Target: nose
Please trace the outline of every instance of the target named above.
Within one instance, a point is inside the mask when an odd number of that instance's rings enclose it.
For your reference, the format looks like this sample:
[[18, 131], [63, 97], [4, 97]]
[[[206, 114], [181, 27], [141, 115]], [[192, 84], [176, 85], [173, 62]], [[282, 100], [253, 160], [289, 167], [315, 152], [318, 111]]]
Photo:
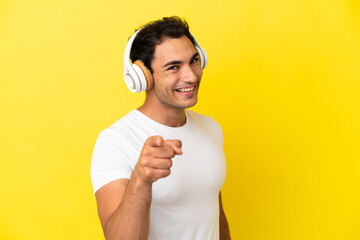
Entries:
[[183, 69], [183, 74], [182, 72], [183, 81], [189, 83], [196, 83], [198, 81], [202, 74], [202, 71], [201, 66], [198, 70], [197, 66], [187, 65]]

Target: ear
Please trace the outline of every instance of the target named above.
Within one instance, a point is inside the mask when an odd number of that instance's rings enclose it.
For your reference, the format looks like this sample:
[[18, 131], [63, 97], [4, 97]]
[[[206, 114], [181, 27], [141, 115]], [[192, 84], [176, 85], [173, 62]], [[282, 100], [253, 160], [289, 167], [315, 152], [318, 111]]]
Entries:
[[150, 71], [144, 64], [141, 60], [137, 60], [132, 64], [136, 64], [142, 71], [146, 79], [147, 85], [146, 91], [147, 90], [149, 90], [153, 88], [153, 77], [151, 72]]

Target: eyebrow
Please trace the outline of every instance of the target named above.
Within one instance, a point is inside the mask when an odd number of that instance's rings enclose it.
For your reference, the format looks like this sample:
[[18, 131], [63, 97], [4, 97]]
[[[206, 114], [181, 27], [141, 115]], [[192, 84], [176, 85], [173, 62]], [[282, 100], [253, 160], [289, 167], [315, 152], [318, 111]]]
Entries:
[[[183, 63], [183, 61], [175, 60], [173, 61], [171, 61], [167, 63], [164, 65], [163, 64], [163, 68], [165, 68], [171, 65], [175, 65]], [[191, 58], [191, 60], [197, 57], [198, 55], [199, 57], [199, 53], [197, 51]]]

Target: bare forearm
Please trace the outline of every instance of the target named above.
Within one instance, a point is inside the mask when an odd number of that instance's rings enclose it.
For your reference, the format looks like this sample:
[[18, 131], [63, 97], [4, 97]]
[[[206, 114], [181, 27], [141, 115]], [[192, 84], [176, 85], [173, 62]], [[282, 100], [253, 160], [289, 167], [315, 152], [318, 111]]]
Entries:
[[139, 240], [148, 239], [150, 222], [150, 211], [152, 192], [152, 184], [145, 184], [138, 179], [135, 174], [130, 180], [125, 192], [124, 197], [122, 202], [116, 210], [111, 216], [107, 222], [104, 228], [104, 232], [106, 240], [120, 239], [124, 240], [129, 239], [134, 239]]

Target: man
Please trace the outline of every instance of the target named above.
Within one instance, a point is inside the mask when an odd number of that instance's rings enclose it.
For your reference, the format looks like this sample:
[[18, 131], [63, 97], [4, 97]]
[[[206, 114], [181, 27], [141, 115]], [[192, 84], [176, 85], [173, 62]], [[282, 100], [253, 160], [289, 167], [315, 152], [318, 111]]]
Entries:
[[[138, 88], [137, 84], [147, 85], [147, 94], [144, 104], [121, 119], [100, 134], [94, 149], [91, 167], [91, 175], [98, 207], [98, 213], [106, 239], [134, 239], [169, 240], [173, 239], [196, 240], [230, 239], [228, 224], [223, 210], [220, 191], [225, 179], [226, 166], [224, 157], [222, 132], [220, 126], [211, 118], [186, 109], [196, 104], [198, 92], [206, 55], [190, 33], [186, 22], [177, 17], [163, 19], [147, 24], [132, 36], [125, 51], [125, 78], [131, 90]], [[126, 58], [129, 53], [132, 63]], [[128, 60], [131, 66], [126, 66]]]

